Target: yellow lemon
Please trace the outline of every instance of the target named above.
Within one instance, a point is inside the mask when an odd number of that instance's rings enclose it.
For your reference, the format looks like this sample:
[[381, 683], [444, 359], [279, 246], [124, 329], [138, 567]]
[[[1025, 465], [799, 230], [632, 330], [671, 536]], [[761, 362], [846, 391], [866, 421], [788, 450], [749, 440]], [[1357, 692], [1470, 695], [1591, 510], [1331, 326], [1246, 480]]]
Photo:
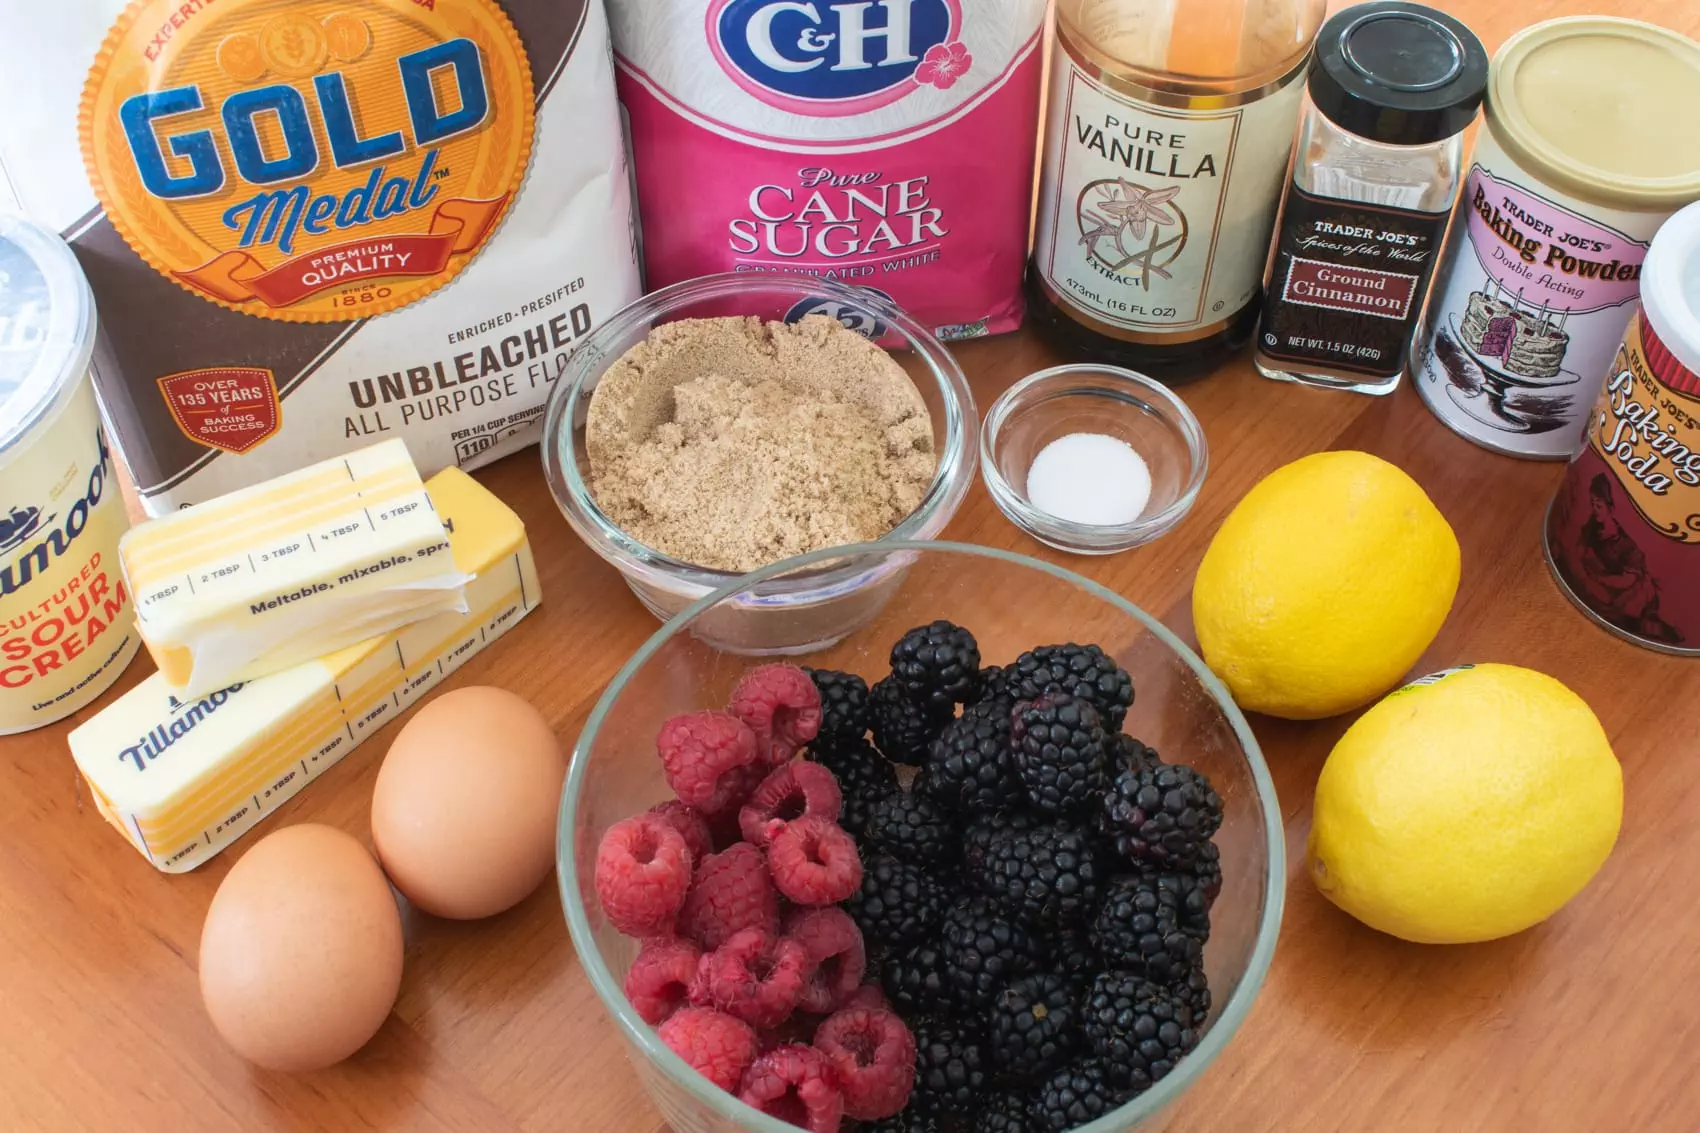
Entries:
[[1365, 452], [1341, 451], [1310, 455], [1270, 473], [1237, 504], [1209, 545], [1197, 575], [1193, 599], [1194, 623], [1205, 662], [1225, 682], [1241, 708], [1292, 719], [1319, 719], [1361, 707], [1395, 686], [1435, 638], [1453, 602], [1460, 576], [1460, 548], [1449, 525], [1418, 484], [1397, 467]]
[[1385, 698], [1353, 724], [1328, 756], [1317, 786], [1308, 853], [1311, 878], [1332, 902], [1370, 926], [1403, 939], [1424, 943], [1468, 943], [1508, 936], [1547, 919], [1580, 891], [1603, 865], [1615, 844], [1622, 817], [1622, 772], [1598, 719], [1580, 697], [1552, 677], [1510, 665], [1484, 664], [1427, 677]]

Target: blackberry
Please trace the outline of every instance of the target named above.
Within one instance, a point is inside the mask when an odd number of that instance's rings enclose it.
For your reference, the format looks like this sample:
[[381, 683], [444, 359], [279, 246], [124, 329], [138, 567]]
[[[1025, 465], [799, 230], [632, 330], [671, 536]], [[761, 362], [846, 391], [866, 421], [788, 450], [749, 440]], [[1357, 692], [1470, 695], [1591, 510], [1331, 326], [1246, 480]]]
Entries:
[[870, 727], [874, 743], [885, 757], [893, 763], [916, 767], [924, 763], [931, 742], [954, 715], [948, 707], [942, 711], [931, 709], [907, 695], [892, 675], [872, 685], [869, 696]]
[[1019, 979], [994, 996], [991, 1007], [990, 1044], [994, 1063], [1009, 1080], [1030, 1083], [1054, 1071], [1071, 1057], [1081, 1041], [1080, 1016], [1073, 993], [1062, 976], [1045, 972]]
[[1213, 999], [1201, 959], [1181, 978], [1167, 985], [1170, 992], [1178, 997], [1191, 1009], [1195, 1033], [1201, 1036], [1213, 1005]]
[[1066, 1066], [1049, 1077], [1037, 1090], [1030, 1111], [1039, 1129], [1047, 1133], [1062, 1133], [1100, 1118], [1120, 1106], [1126, 1099], [1126, 1094], [1111, 1082], [1109, 1071], [1101, 1059], [1087, 1058]]
[[1005, 669], [1000, 666], [984, 666], [979, 670], [975, 692], [967, 703], [973, 704], [1000, 697], [1007, 698]]
[[1083, 811], [1099, 804], [1108, 784], [1106, 738], [1098, 712], [1089, 701], [1055, 691], [1015, 706], [1012, 725], [1013, 763], [1033, 805], [1047, 814], [1064, 814]]
[[1183, 863], [1197, 855], [1203, 846], [1220, 828], [1223, 818], [1222, 802], [1206, 777], [1186, 765], [1160, 764], [1146, 769], [1124, 769], [1117, 773], [1109, 791], [1104, 795], [1099, 821], [1102, 832], [1111, 839], [1118, 853], [1131, 862], [1165, 868]]
[[993, 1095], [976, 1116], [971, 1129], [972, 1133], [1036, 1133], [1039, 1129], [1031, 1114], [1031, 1099], [1023, 1093], [1006, 1092]]
[[965, 830], [962, 841], [964, 854], [964, 872], [970, 875], [984, 868], [985, 856], [993, 840], [1003, 833], [1030, 831], [1043, 824], [1043, 818], [1024, 810], [1014, 810], [1001, 815], [989, 815], [970, 824]]
[[1190, 1007], [1169, 988], [1126, 972], [1107, 972], [1096, 978], [1084, 1001], [1083, 1031], [1092, 1054], [1103, 1059], [1115, 1083], [1140, 1093], [1167, 1075], [1195, 1044], [1194, 1016]]
[[949, 1023], [923, 1023], [914, 1028], [916, 1047], [915, 1083], [909, 1106], [924, 1113], [948, 1117], [973, 1112], [990, 1082], [991, 1068], [984, 1049], [975, 1037], [975, 1028]]
[[1108, 964], [1165, 983], [1183, 978], [1202, 957], [1202, 941], [1182, 925], [1181, 900], [1175, 891], [1148, 877], [1121, 877], [1110, 881], [1102, 906], [1092, 928], [1092, 941]]
[[868, 949], [884, 952], [912, 944], [935, 934], [947, 907], [948, 897], [942, 885], [919, 866], [882, 854], [865, 860], [861, 887], [843, 906], [861, 930]]
[[1005, 688], [1011, 698], [1018, 701], [1031, 700], [1050, 692], [1063, 692], [1092, 702], [1103, 718], [1106, 729], [1112, 733], [1120, 729], [1135, 696], [1131, 677], [1097, 645], [1069, 644], [1040, 646], [1023, 654], [1004, 671]]
[[975, 1010], [989, 1004], [995, 995], [1012, 981], [1034, 970], [1042, 957], [1042, 949], [1023, 925], [1009, 918], [988, 899], [973, 897], [957, 902], [946, 914], [940, 932], [940, 947], [959, 1005]]
[[843, 799], [840, 825], [859, 840], [865, 836], [875, 804], [898, 789], [894, 768], [864, 739], [817, 741], [807, 750], [807, 757], [832, 771], [839, 784]]
[[953, 986], [949, 980], [942, 950], [933, 944], [920, 944], [886, 958], [879, 970], [879, 978], [882, 988], [906, 1020], [917, 1014], [951, 1009], [955, 1003]]
[[828, 740], [863, 740], [869, 727], [869, 690], [864, 678], [848, 672], [804, 668], [820, 694], [822, 715], [817, 738]]
[[950, 861], [958, 850], [958, 835], [950, 816], [924, 795], [914, 791], [895, 790], [875, 803], [868, 817], [866, 835], [870, 842], [903, 861], [921, 864], [941, 864]]
[[941, 1128], [933, 1116], [909, 1107], [892, 1116], [872, 1121], [863, 1121], [855, 1124], [856, 1133], [939, 1133]]
[[1210, 927], [1209, 920], [1210, 902], [1206, 895], [1206, 891], [1195, 875], [1189, 872], [1146, 874], [1159, 888], [1171, 891], [1176, 896], [1180, 927], [1203, 943], [1208, 940]]
[[1012, 915], [1031, 923], [1052, 926], [1086, 917], [1096, 905], [1102, 876], [1097, 863], [1093, 840], [1086, 829], [1063, 822], [1041, 826], [1029, 831], [1009, 831], [993, 836], [974, 870], [967, 871], [970, 884], [995, 900]]
[[1126, 769], [1142, 770], [1156, 767], [1161, 761], [1157, 751], [1125, 733], [1117, 733], [1112, 738], [1109, 752], [1112, 775]]
[[1212, 907], [1221, 890], [1223, 878], [1220, 862], [1220, 850], [1213, 842], [1207, 842], [1199, 847], [1198, 854], [1184, 870], [1196, 883], [1202, 895], [1206, 912]]
[[1088, 930], [1082, 926], [1066, 926], [1051, 936], [1047, 970], [1054, 971], [1068, 981], [1077, 994], [1083, 992], [1097, 974], [1104, 970], [1105, 965], [1091, 941]]
[[978, 687], [980, 655], [974, 636], [969, 631], [946, 620], [939, 620], [909, 630], [891, 647], [890, 658], [892, 678], [910, 698], [940, 713], [950, 713], [955, 705], [967, 703]]
[[1026, 795], [1011, 758], [1011, 702], [998, 697], [969, 707], [932, 742], [923, 775], [926, 790], [943, 805], [966, 815], [993, 813], [1022, 803]]

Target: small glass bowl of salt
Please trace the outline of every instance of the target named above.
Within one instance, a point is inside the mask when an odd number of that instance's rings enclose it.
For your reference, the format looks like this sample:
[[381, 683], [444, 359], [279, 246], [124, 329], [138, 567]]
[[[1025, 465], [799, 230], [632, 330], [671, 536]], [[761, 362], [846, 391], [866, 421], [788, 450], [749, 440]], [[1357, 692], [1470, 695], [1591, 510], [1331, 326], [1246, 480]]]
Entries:
[[996, 505], [1013, 523], [1043, 543], [1076, 554], [1110, 554], [1144, 544], [1173, 528], [1194, 505], [1208, 466], [1207, 446], [1202, 428], [1191, 410], [1170, 389], [1138, 373], [1111, 366], [1081, 364], [1055, 367], [1029, 375], [998, 397], [983, 420], [980, 460], [983, 478]]

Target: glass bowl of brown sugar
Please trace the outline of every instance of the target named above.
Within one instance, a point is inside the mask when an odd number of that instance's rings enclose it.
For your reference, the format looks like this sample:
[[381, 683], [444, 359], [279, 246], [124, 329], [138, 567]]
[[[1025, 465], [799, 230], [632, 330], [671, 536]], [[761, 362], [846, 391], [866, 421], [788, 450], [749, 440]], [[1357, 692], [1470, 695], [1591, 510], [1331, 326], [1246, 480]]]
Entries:
[[[562, 515], [590, 548], [617, 568], [643, 605], [663, 621], [752, 570], [795, 555], [853, 543], [934, 539], [957, 512], [976, 474], [978, 419], [966, 378], [940, 339], [877, 292], [803, 275], [747, 271], [702, 277], [661, 289], [625, 307], [586, 336], [570, 356], [548, 401], [541, 445], [545, 476]], [[718, 648], [754, 655], [792, 654], [827, 647], [864, 625], [891, 599], [907, 568], [903, 555], [853, 561], [827, 558], [811, 571], [779, 577], [749, 590], [692, 629]]]

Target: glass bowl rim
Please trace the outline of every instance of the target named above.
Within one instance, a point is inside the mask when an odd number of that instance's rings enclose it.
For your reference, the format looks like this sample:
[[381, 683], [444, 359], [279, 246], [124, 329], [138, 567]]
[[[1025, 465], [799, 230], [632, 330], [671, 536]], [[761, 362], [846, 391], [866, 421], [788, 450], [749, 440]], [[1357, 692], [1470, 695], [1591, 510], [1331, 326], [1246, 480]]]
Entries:
[[[575, 458], [568, 459], [561, 446], [571, 444], [571, 426], [582, 404], [589, 405], [582, 388], [596, 368], [599, 377], [618, 355], [601, 346], [686, 303], [737, 296], [762, 287], [775, 287], [805, 297], [822, 295], [862, 306], [898, 332], [926, 365], [937, 386], [943, 405], [944, 444], [937, 455], [937, 468], [922, 500], [880, 540], [925, 537], [923, 529], [943, 514], [947, 520], [967, 497], [978, 452], [977, 408], [964, 370], [944, 342], [905, 310], [875, 292], [833, 280], [776, 271], [720, 272], [691, 278], [639, 296], [592, 329], [573, 351], [546, 403], [539, 448], [546, 482], [558, 509], [592, 550], [626, 574], [677, 593], [681, 587], [707, 593], [747, 578], [749, 574], [691, 564], [640, 542], [613, 522], [599, 507]], [[809, 595], [814, 589], [840, 578], [829, 566], [772, 589]]]
[[1214, 698], [1243, 748], [1265, 824], [1267, 868], [1263, 886], [1263, 912], [1246, 966], [1237, 986], [1203, 1040], [1173, 1071], [1143, 1094], [1073, 1133], [1119, 1133], [1158, 1114], [1183, 1094], [1215, 1061], [1243, 1024], [1268, 975], [1283, 915], [1286, 877], [1284, 824], [1273, 780], [1250, 726], [1223, 684], [1182, 640], [1150, 614], [1109, 589], [1068, 569], [1004, 549], [955, 542], [898, 540], [832, 548], [772, 564], [698, 599], [653, 632], [612, 678], [596, 702], [574, 745], [557, 821], [557, 883], [577, 956], [606, 1012], [632, 1045], [675, 1085], [720, 1118], [756, 1133], [795, 1133], [796, 1127], [760, 1113], [707, 1081], [660, 1041], [654, 1029], [637, 1016], [597, 947], [579, 887], [575, 837], [579, 795], [585, 779], [588, 753], [611, 709], [637, 671], [702, 612], [776, 573], [792, 570], [821, 558], [936, 552], [986, 558], [1038, 570], [1096, 596], [1133, 618], [1173, 651]]
[[[1124, 367], [1093, 363], [1075, 363], [1046, 368], [1027, 375], [994, 400], [981, 423], [980, 456], [981, 472], [994, 503], [1019, 527], [1049, 536], [1068, 546], [1097, 551], [1139, 545], [1172, 528], [1193, 509], [1209, 467], [1208, 441], [1201, 424], [1189, 406], [1172, 390], [1154, 379]], [[1159, 512], [1122, 525], [1089, 525], [1055, 517], [1032, 504], [1026, 492], [1015, 489], [997, 460], [996, 439], [1014, 417], [1018, 400], [1050, 382], [1089, 374], [1103, 376], [1161, 402], [1168, 420], [1181, 434], [1187, 446], [1190, 464], [1186, 481], [1176, 500]], [[1051, 397], [1084, 396], [1064, 389]]]

